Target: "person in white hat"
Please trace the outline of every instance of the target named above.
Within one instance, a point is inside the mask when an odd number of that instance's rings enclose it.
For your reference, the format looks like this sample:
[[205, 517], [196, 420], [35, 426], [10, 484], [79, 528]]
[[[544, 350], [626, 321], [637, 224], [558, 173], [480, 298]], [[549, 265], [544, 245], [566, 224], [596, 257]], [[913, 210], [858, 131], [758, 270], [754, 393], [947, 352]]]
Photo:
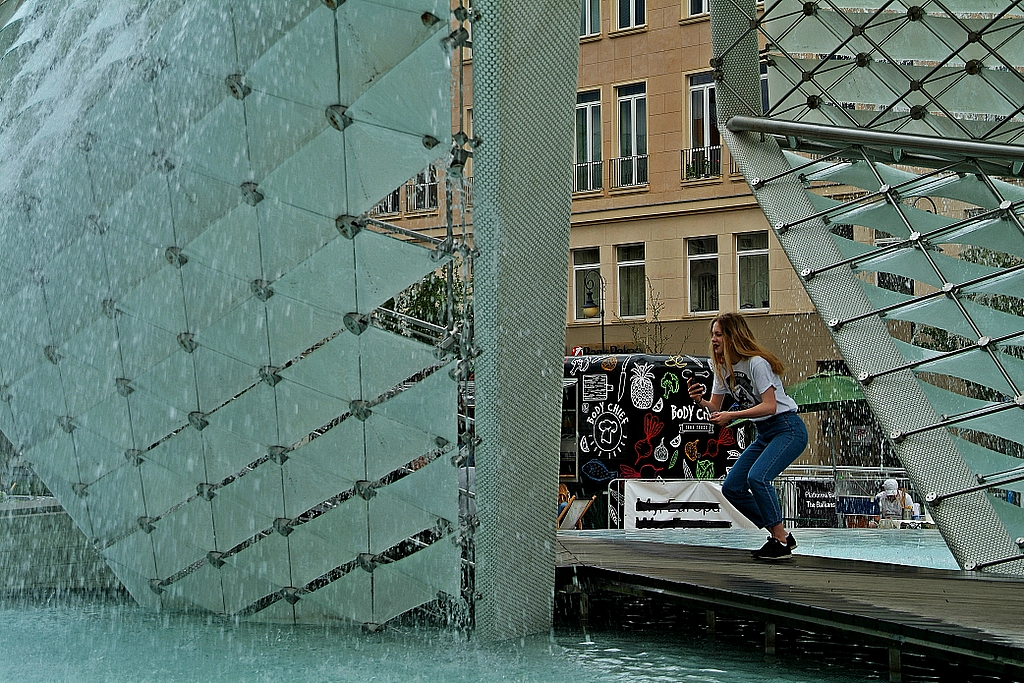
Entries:
[[[890, 478], [884, 481], [883, 490], [876, 495], [879, 508], [880, 526], [884, 526], [880, 520], [899, 520], [912, 515], [913, 505], [912, 497], [905, 491], [899, 488], [897, 480]], [[890, 524], [885, 526], [896, 526]]]

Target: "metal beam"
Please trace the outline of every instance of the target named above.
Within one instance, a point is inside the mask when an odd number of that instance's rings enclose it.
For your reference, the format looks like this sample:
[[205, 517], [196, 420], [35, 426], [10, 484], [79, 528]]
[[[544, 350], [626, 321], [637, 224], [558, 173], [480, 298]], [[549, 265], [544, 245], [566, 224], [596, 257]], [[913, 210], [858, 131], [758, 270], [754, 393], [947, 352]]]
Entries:
[[1010, 145], [999, 143], [923, 136], [860, 128], [854, 128], [788, 121], [761, 117], [734, 116], [727, 121], [726, 126], [730, 132], [753, 132], [788, 137], [828, 141], [846, 145], [861, 145], [889, 147], [906, 151], [924, 152], [938, 155], [1024, 162], [1024, 146]]

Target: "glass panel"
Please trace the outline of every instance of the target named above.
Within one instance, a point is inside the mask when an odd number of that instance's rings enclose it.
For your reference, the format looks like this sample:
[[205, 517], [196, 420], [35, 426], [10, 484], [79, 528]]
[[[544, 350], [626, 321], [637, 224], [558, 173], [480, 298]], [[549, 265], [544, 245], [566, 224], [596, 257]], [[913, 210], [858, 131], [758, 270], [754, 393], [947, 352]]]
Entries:
[[718, 258], [708, 258], [690, 261], [690, 312], [716, 311], [719, 307], [718, 284]]
[[[916, 372], [933, 372], [968, 380], [1011, 396], [1015, 393], [1006, 381], [987, 351], [980, 349], [974, 350], [937, 360], [919, 367]], [[1014, 377], [1024, 377], [1024, 362], [1006, 354], [996, 351], [997, 357], [1005, 369]]]
[[711, 237], [688, 239], [687, 241], [688, 255], [695, 255], [716, 254], [718, 251], [718, 239], [716, 235]]
[[636, 155], [647, 155], [646, 97], [635, 100], [636, 106], [635, 110], [636, 126]]
[[576, 110], [576, 159], [577, 163], [582, 163], [588, 161], [588, 157], [586, 117], [586, 109], [578, 107]]
[[[1010, 413], [1004, 412], [987, 415], [960, 423], [963, 428], [982, 431], [1020, 443], [1024, 443], [1024, 421], [1019, 420], [1007, 419]], [[993, 405], [991, 402], [969, 398], [922, 382], [921, 386], [929, 401], [939, 414], [954, 415], [960, 413]]]
[[[293, 445], [313, 432], [322, 428], [333, 420], [348, 412], [350, 401], [355, 396], [339, 400], [319, 390], [309, 388], [294, 382], [283, 380], [275, 386], [274, 395], [278, 421], [277, 440], [283, 445]], [[320, 384], [330, 384], [331, 373], [325, 373], [322, 377]]]
[[754, 233], [748, 233], [737, 235], [737, 250], [742, 251], [768, 249], [768, 237], [767, 232], [756, 232]]
[[646, 87], [645, 83], [641, 82], [623, 86], [618, 89], [619, 96], [624, 97], [646, 93]]
[[631, 0], [618, 0], [618, 28], [626, 28], [630, 26], [630, 10]]
[[617, 261], [619, 262], [641, 260], [645, 257], [645, 244], [635, 244], [633, 245], [626, 245], [617, 247]]
[[619, 104], [620, 132], [620, 157], [628, 157], [634, 155], [633, 138], [633, 123], [631, 101], [627, 100], [621, 100]]
[[635, 4], [634, 25], [641, 26], [645, 24], [645, 0], [634, 0]]
[[[600, 105], [595, 105], [590, 107], [591, 119], [591, 136], [590, 161], [600, 161], [602, 157], [601, 132], [601, 110]], [[600, 165], [596, 167], [598, 174], [600, 171]], [[597, 187], [601, 186], [598, 182]]]
[[741, 309], [754, 308], [769, 308], [769, 287], [768, 254], [755, 255], [743, 256], [739, 257], [739, 292]]
[[[373, 408], [374, 415], [381, 415], [391, 421], [403, 424], [420, 431], [429, 438], [433, 446], [422, 451], [424, 453], [435, 448], [434, 435], [441, 436], [454, 444], [458, 438], [456, 413], [458, 385], [448, 376], [449, 367], [443, 367], [409, 389], [378, 405]], [[405, 457], [415, 451], [401, 450]], [[370, 425], [373, 417], [365, 424]]]
[[716, 92], [714, 88], [707, 89], [708, 101], [708, 107], [709, 121], [708, 134], [709, 144], [717, 146], [721, 144], [717, 121], [716, 102]]
[[362, 423], [357, 420], [347, 420], [315, 439], [310, 441], [291, 453], [285, 468], [285, 516], [293, 518], [328, 499], [351, 488], [356, 481], [364, 478], [365, 472]]
[[691, 146], [695, 148], [704, 147], [706, 138], [704, 133], [705, 127], [704, 104], [704, 90], [693, 90], [691, 93]]
[[619, 304], [620, 316], [640, 316], [645, 315], [646, 311], [645, 299], [646, 295], [645, 266], [641, 265], [619, 267], [620, 284], [619, 291], [620, 300]]
[[600, 257], [599, 248], [593, 248], [591, 249], [579, 249], [573, 251], [573, 261], [574, 265], [587, 265], [599, 263]]

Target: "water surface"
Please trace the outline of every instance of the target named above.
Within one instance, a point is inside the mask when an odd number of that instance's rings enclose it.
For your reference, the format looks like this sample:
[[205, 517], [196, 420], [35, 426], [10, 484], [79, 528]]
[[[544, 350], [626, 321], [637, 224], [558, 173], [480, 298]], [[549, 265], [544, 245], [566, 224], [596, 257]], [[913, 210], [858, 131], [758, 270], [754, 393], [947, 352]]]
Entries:
[[678, 681], [710, 682], [837, 683], [866, 680], [866, 675], [837, 675], [844, 668], [820, 662], [766, 660], [757, 649], [696, 635], [688, 637], [677, 628], [638, 631], [562, 629], [511, 643], [487, 644], [468, 639], [462, 631], [432, 627], [402, 627], [382, 633], [368, 633], [346, 626], [290, 626], [230, 622], [194, 614], [158, 614], [121, 601], [49, 601], [0, 604], [0, 681], [97, 683], [102, 682], [281, 682], [295, 683], [438, 682], [486, 683], [504, 681], [551, 683], [655, 682]]

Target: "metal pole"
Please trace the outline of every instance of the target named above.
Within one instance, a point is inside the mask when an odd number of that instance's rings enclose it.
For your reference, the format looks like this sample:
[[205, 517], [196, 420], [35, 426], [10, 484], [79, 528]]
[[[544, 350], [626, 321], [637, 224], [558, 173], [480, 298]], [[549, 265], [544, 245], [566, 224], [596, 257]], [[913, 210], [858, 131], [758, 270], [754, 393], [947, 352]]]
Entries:
[[1024, 161], [1024, 146], [987, 142], [933, 137], [883, 131], [787, 121], [759, 117], [734, 116], [725, 124], [731, 132], [753, 132], [792, 137], [803, 137], [814, 140], [826, 140], [843, 144], [875, 145], [915, 151], [987, 159], [1002, 159], [1010, 161]]

